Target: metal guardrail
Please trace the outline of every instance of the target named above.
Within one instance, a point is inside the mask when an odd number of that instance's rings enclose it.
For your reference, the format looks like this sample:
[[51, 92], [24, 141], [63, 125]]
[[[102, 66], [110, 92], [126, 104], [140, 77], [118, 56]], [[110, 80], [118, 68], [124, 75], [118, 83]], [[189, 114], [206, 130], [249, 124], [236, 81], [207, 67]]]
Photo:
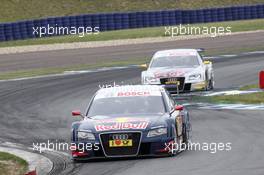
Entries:
[[[217, 8], [206, 9], [188, 10], [177, 10], [155, 11], [136, 12], [118, 13], [110, 13], [90, 14], [74, 16], [54, 17], [42, 19], [31, 20], [14, 22], [10, 23], [0, 23], [0, 41], [18, 40], [32, 38], [36, 38], [40, 36], [36, 33], [34, 33], [33, 28], [42, 27], [52, 26], [69, 27], [93, 27], [99, 27], [101, 31], [107, 31], [125, 29], [142, 28], [147, 27], [168, 26], [180, 24], [205, 23], [211, 22], [215, 22], [239, 20], [251, 19], [264, 18], [264, 3], [259, 5], [244, 6], [240, 6]], [[54, 36], [52, 35], [46, 34], [45, 36]]]

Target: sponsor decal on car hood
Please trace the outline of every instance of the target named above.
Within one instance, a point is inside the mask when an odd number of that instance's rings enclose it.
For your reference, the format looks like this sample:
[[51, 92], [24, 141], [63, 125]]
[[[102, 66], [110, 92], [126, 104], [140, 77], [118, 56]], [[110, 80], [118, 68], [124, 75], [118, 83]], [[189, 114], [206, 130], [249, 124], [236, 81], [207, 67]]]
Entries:
[[114, 119], [109, 119], [99, 120], [95, 122], [94, 121], [94, 126], [96, 131], [102, 131], [119, 130], [124, 130], [137, 129], [141, 130], [146, 129], [149, 123], [149, 121], [148, 119], [140, 118], [116, 118]]
[[154, 75], [155, 78], [162, 78], [179, 77], [183, 77], [193, 72], [196, 72], [201, 69], [198, 67], [194, 67], [196, 68], [170, 68], [172, 69], [164, 68], [156, 68], [152, 70], [149, 70], [148, 72]]
[[94, 132], [117, 131], [126, 130], [128, 131], [131, 130], [139, 130], [141, 131], [150, 129], [153, 127], [163, 125], [163, 126], [167, 126], [166, 119], [168, 116], [167, 114], [145, 114], [147, 115], [142, 114], [138, 115], [139, 114], [135, 114], [126, 116], [122, 115], [99, 116], [93, 116], [93, 119], [87, 119], [82, 121], [79, 127], [80, 130], [91, 130]]
[[112, 91], [107, 91], [107, 90], [100, 93], [101, 94], [96, 95], [94, 99], [108, 98], [113, 97], [121, 97], [119, 98], [126, 97], [130, 97], [147, 96], [161, 96], [161, 95], [160, 91], [154, 90], [147, 90], [142, 87], [142, 90], [138, 89], [134, 90], [121, 89], [123, 88], [121, 86], [120, 88]]

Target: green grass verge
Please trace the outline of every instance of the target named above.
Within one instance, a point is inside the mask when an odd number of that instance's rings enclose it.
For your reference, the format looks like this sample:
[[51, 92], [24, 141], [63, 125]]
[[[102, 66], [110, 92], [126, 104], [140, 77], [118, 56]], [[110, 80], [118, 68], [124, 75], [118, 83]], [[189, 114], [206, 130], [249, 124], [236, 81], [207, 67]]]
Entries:
[[115, 11], [141, 11], [150, 10], [173, 9], [191, 9], [204, 8], [217, 7], [237, 5], [243, 5], [252, 4], [263, 3], [263, 0], [220, 0], [222, 1], [214, 0], [176, 0], [136, 0], [130, 1], [132, 0], [1, 0], [0, 11], [0, 22], [7, 22], [28, 19], [33, 19], [46, 17], [53, 16], [64, 16], [81, 14], [88, 13], [112, 12]]
[[[68, 43], [79, 42], [102, 41], [124, 39], [142, 38], [149, 37], [165, 37], [165, 31], [164, 27], [156, 27], [152, 28], [142, 28], [138, 29], [120, 30], [116, 31], [102, 32], [96, 35], [85, 35], [84, 37], [80, 37], [76, 35], [59, 36], [55, 37], [50, 37], [34, 39], [20, 40], [16, 41], [0, 42], [0, 47], [22, 46], [27, 45], [51, 44], [58, 43]], [[246, 20], [226, 22], [211, 23], [201, 24], [194, 24], [190, 26], [197, 27], [226, 27], [231, 27], [232, 32], [250, 31], [259, 30], [264, 30], [264, 19], [258, 19], [254, 20]]]
[[14, 155], [8, 153], [2, 152], [0, 152], [0, 175], [5, 175], [9, 174], [16, 175], [20, 175], [25, 174], [28, 168], [28, 163], [24, 160]]
[[259, 84], [254, 84], [252, 85], [247, 85], [240, 88], [238, 89], [241, 90], [246, 90], [255, 89], [259, 88]]
[[[247, 94], [227, 95], [211, 96], [200, 97], [196, 97], [192, 100], [206, 103], [216, 103], [235, 104], [237, 103], [242, 104], [259, 104], [264, 103], [264, 92], [259, 92], [255, 93]], [[252, 89], [259, 88], [257, 84], [252, 84], [254, 85], [247, 85], [240, 88], [239, 90], [247, 90]]]
[[245, 94], [235, 95], [217, 96], [203, 97], [203, 102], [205, 101], [213, 103], [222, 103], [231, 104], [235, 103], [244, 104], [259, 104], [264, 103], [264, 92], [259, 92], [257, 93]]

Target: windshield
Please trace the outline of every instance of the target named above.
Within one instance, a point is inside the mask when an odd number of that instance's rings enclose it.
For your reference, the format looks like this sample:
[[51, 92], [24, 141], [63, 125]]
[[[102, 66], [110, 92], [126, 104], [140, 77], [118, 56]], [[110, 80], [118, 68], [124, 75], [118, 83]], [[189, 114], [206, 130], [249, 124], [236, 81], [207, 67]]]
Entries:
[[95, 99], [92, 104], [88, 112], [88, 116], [105, 115], [115, 115], [122, 114], [126, 115], [129, 114], [163, 114], [165, 111], [165, 107], [163, 101], [162, 96], [141, 96], [139, 97], [119, 97], [103, 98]]
[[153, 60], [150, 66], [151, 68], [160, 67], [192, 67], [199, 66], [199, 62], [197, 56], [169, 56], [167, 57], [160, 57], [153, 59]]

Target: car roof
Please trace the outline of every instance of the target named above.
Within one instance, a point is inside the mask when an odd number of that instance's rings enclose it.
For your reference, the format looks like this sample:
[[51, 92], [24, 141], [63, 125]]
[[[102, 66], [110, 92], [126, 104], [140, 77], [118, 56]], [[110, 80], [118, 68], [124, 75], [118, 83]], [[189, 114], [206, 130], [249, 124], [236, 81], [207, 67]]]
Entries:
[[172, 49], [168, 50], [164, 50], [158, 51], [154, 54], [153, 58], [162, 57], [170, 56], [185, 55], [189, 55], [196, 56], [198, 53], [197, 49]]
[[102, 98], [121, 97], [128, 97], [147, 96], [159, 96], [163, 95], [161, 93], [164, 89], [163, 87], [155, 85], [126, 85], [122, 86], [118, 86], [106, 88], [102, 88], [96, 92], [95, 99]]

